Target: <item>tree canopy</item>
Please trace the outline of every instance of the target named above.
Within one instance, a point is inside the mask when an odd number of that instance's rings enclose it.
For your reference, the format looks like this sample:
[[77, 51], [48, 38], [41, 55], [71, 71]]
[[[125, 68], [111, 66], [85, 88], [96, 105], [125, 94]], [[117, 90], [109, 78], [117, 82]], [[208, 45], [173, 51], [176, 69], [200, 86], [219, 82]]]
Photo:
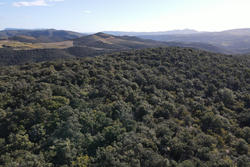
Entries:
[[91, 58], [86, 58], [75, 60], [66, 60], [29, 64], [17, 66], [0, 67], [0, 166], [23, 167], [52, 167], [62, 166], [85, 167], [89, 166], [98, 167], [176, 167], [192, 167], [196, 166], [227, 167], [235, 166], [244, 167], [250, 166], [250, 70], [249, 57], [236, 57], [210, 53], [192, 49], [177, 48], [173, 47], [127, 51]]

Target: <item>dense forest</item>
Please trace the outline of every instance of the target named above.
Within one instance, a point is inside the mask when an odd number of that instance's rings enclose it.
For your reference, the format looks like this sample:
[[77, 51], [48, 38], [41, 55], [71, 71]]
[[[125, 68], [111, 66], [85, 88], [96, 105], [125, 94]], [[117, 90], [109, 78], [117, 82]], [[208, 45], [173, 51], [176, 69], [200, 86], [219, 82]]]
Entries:
[[75, 58], [88, 57], [92, 57], [104, 54], [105, 53], [109, 53], [109, 51], [96, 50], [86, 47], [69, 47], [71, 48], [63, 49], [42, 49], [22, 50], [14, 50], [10, 48], [6, 48], [0, 49], [0, 64], [1, 66], [14, 65], [19, 65], [29, 63], [34, 63], [46, 61], [59, 60], [65, 60]]
[[72, 60], [63, 60], [14, 66], [0, 67], [0, 166], [9, 167], [113, 167], [234, 167], [250, 167], [250, 57], [236, 57], [210, 53], [192, 49], [171, 47], [173, 48], [162, 48], [126, 51], [90, 58], [84, 58]]

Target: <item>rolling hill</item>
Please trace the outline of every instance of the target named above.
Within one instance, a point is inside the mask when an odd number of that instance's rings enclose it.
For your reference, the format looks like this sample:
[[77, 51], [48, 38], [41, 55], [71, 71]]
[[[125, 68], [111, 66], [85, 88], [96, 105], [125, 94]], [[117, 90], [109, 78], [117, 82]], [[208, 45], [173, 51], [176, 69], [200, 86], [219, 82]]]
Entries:
[[145, 39], [150, 39], [165, 42], [174, 42], [195, 43], [206, 43], [215, 46], [223, 51], [222, 53], [239, 54], [245, 54], [250, 52], [250, 29], [237, 29], [233, 30], [229, 30], [220, 32], [205, 32], [190, 34], [182, 34], [162, 35], [148, 35], [138, 36]]
[[84, 34], [79, 33], [70, 31], [60, 30], [51, 29], [39, 30], [20, 30], [16, 29], [18, 30], [6, 30], [0, 31], [0, 39], [5, 39], [14, 40], [22, 42], [37, 43], [38, 43], [59, 42], [67, 40], [70, 40], [84, 36]]
[[194, 48], [212, 52], [220, 53], [225, 51], [220, 48], [214, 46], [209, 44], [201, 43], [167, 42], [162, 42], [145, 39], [140, 38], [131, 36], [116, 36], [103, 33], [99, 33], [91, 35], [85, 36], [68, 41], [57, 42], [49, 43], [33, 43], [21, 42], [13, 40], [0, 40], [0, 65], [12, 65], [51, 60], [84, 57], [89, 57], [98, 56], [107, 53], [123, 51], [134, 49], [154, 48], [161, 47], [181, 47]]
[[111, 53], [106, 51], [101, 50], [97, 50], [87, 47], [69, 47], [71, 48], [61, 49], [52, 49], [54, 48], [46, 49], [41, 49], [21, 50], [15, 50], [7, 48], [0, 49], [0, 66], [16, 65], [30, 63], [36, 62], [40, 62], [56, 60], [65, 60], [77, 58], [88, 57], [93, 57], [105, 54], [106, 53]]
[[91, 57], [101, 55], [101, 54], [114, 52], [133, 49], [152, 48], [156, 47], [167, 46], [165, 43], [150, 40], [140, 39], [136, 37], [118, 37], [102, 33], [99, 33], [87, 36], [86, 36], [69, 41], [58, 42], [48, 43], [32, 43], [22, 42], [11, 40], [0, 40], [0, 65], [12, 65], [29, 63], [34, 62], [48, 61], [52, 60], [85, 57]]
[[[200, 49], [212, 52], [216, 52], [227, 54], [245, 54], [250, 53], [250, 29], [240, 29], [230, 30], [219, 32], [200, 32], [193, 30], [189, 29], [168, 31], [158, 32], [131, 32], [109, 31], [105, 31], [104, 33], [100, 33], [88, 35], [80, 33], [69, 31], [51, 29], [39, 30], [29, 30], [9, 29], [0, 31], [0, 45], [2, 41], [10, 41], [27, 43], [33, 44], [37, 44], [43, 43], [40, 47], [27, 47], [30, 48], [41, 49], [45, 42], [46, 43], [54, 43], [68, 41], [73, 41], [74, 46], [81, 47], [91, 47], [92, 49], [103, 50], [112, 50], [135, 49], [155, 47], [164, 46], [170, 46], [189, 47], [193, 48]], [[52, 48], [57, 44], [53, 44], [52, 47], [48, 44], [43, 48]], [[73, 47], [68, 45], [66, 46], [58, 48], [62, 48]]]
[[157, 41], [141, 39], [136, 37], [126, 36], [116, 36], [100, 32], [95, 34], [86, 36], [72, 40], [74, 41], [74, 46], [82, 47], [80, 46], [95, 48], [95, 49], [114, 50], [121, 50], [132, 49], [151, 48], [155, 47], [166, 46], [166, 44], [162, 42], [157, 42]]
[[63, 41], [59, 42], [45, 43], [38, 43], [22, 42], [14, 40], [0, 40], [0, 48], [10, 48], [14, 50], [25, 50], [42, 49], [62, 49], [66, 48], [73, 47], [73, 41]]
[[215, 46], [210, 44], [205, 43], [191, 42], [165, 42], [153, 40], [144, 39], [133, 36], [117, 36], [104, 33], [98, 33], [96, 34], [90, 35], [79, 38], [73, 40], [74, 42], [74, 46], [80, 47], [82, 46], [91, 48], [99, 50], [118, 50], [139, 49], [148, 48], [163, 47], [170, 46], [177, 47], [181, 47], [194, 48], [217, 53], [227, 52], [221, 48]]

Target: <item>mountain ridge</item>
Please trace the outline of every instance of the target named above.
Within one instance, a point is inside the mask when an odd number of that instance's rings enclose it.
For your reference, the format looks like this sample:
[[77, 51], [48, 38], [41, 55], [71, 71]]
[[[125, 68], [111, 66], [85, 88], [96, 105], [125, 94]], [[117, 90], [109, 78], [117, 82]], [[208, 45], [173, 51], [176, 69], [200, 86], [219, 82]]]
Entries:
[[138, 37], [146, 39], [150, 39], [158, 41], [167, 42], [176, 42], [193, 43], [191, 42], [198, 43], [205, 43], [216, 46], [217, 47], [221, 49], [227, 51], [223, 53], [238, 54], [246, 54], [250, 52], [250, 28], [245, 28], [243, 29], [237, 29], [229, 30], [218, 32], [204, 32], [193, 34], [182, 34], [162, 35], [152, 35], [138, 36]]
[[[21, 42], [32, 43], [47, 43], [68, 41], [74, 41], [76, 45], [82, 44], [83, 45], [87, 44], [95, 48], [103, 49], [103, 47], [107, 49], [136, 48], [140, 48], [160, 46], [174, 46], [174, 44], [178, 44], [175, 46], [184, 47], [191, 47], [213, 52], [218, 52], [226, 54], [246, 54], [250, 53], [250, 28], [243, 28], [241, 29], [236, 29], [214, 32], [200, 32], [192, 29], [176, 30], [157, 32], [146, 32], [146, 34], [143, 32], [127, 32], [111, 31], [107, 31], [91, 34], [84, 34], [71, 31], [58, 30], [52, 29], [43, 29], [27, 30], [13, 29], [0, 31], [0, 41], [5, 40], [17, 41]], [[143, 41], [143, 39], [151, 40], [155, 41]], [[113, 42], [111, 42], [111, 38], [113, 38]], [[112, 35], [114, 36], [108, 36], [107, 34]], [[153, 46], [149, 46], [150, 43]], [[87, 41], [82, 41], [85, 39]], [[93, 39], [95, 36], [95, 40]]]
[[[10, 41], [10, 43], [2, 41], [2, 49], [0, 48], [0, 65], [11, 65], [20, 64], [50, 60], [63, 59], [83, 57], [90, 57], [102, 55], [107, 53], [125, 51], [139, 49], [151, 48], [168, 47], [175, 47], [194, 48], [211, 52], [218, 53], [227, 52], [217, 47], [209, 44], [203, 43], [192, 43], [170, 42], [163, 42], [155, 41], [148, 39], [142, 39], [137, 37], [131, 36], [116, 36], [103, 33], [98, 33], [89, 35], [74, 39], [73, 41], [52, 43], [35, 43], [35, 44], [16, 42]], [[1, 48], [1, 40], [0, 42], [0, 46]]]
[[[34, 43], [42, 42], [46, 43], [51, 42], [59, 42], [67, 40], [70, 40], [84, 36], [85, 35], [77, 32], [61, 30], [50, 29], [40, 30], [20, 30], [16, 29], [18, 30], [6, 30], [0, 31], [0, 39], [22, 39], [19, 41], [24, 42], [22, 41]], [[28, 37], [32, 37], [35, 39], [31, 40], [23, 38], [22, 37], [22, 36]]]
[[193, 34], [198, 33], [200, 32], [193, 29], [183, 29], [181, 30], [174, 30], [164, 31], [142, 32], [137, 32], [121, 31], [103, 31], [103, 33], [112, 34], [110, 35], [125, 36], [131, 36], [148, 35], [163, 35], [170, 34], [168, 35], [173, 34]]

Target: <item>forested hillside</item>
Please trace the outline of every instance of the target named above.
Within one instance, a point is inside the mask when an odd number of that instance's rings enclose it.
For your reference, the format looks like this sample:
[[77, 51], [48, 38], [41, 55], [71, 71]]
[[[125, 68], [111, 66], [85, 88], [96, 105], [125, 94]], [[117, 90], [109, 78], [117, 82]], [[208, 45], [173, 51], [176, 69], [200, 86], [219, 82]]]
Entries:
[[48, 61], [55, 60], [65, 60], [74, 58], [87, 57], [92, 57], [104, 54], [104, 53], [108, 53], [108, 51], [96, 50], [91, 48], [85, 47], [69, 47], [71, 48], [63, 49], [43, 49], [23, 50], [15, 50], [7, 48], [0, 49], [0, 65], [4, 66], [11, 65], [19, 65], [29, 63]]
[[215, 54], [191, 49], [173, 48], [148, 49], [116, 53], [98, 57], [75, 60], [49, 62], [16, 66], [0, 67], [0, 166], [13, 167], [54, 167], [61, 166], [84, 167], [88, 166], [99, 167], [196, 167], [206, 166], [217, 167], [250, 167], [250, 68], [249, 57], [237, 57]]

